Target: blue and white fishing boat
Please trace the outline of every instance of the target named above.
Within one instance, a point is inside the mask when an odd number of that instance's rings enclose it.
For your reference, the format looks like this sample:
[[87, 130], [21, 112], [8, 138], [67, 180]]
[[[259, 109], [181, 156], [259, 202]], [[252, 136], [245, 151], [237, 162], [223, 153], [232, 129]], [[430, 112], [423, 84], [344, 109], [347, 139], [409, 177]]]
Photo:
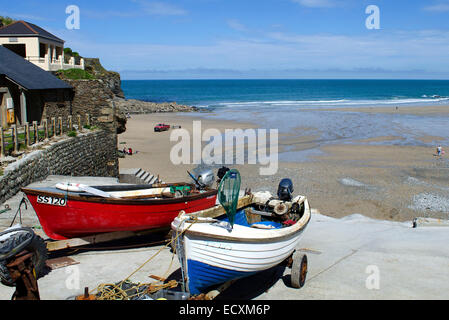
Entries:
[[[292, 257], [311, 218], [311, 210], [305, 196], [298, 196], [294, 198], [289, 194], [285, 200], [280, 186], [280, 198], [273, 198], [270, 193], [255, 193], [239, 198], [235, 206], [235, 213], [231, 217], [226, 210], [226, 206], [220, 205], [199, 212], [188, 214], [181, 214], [172, 222], [173, 237], [177, 237], [176, 244], [177, 254], [181, 264], [183, 275], [187, 280], [185, 289], [192, 295], [197, 295], [203, 293], [215, 286], [269, 269]], [[299, 288], [304, 284], [307, 267], [307, 260], [306, 256], [300, 256], [300, 261], [293, 261], [292, 276], [292, 286]]]

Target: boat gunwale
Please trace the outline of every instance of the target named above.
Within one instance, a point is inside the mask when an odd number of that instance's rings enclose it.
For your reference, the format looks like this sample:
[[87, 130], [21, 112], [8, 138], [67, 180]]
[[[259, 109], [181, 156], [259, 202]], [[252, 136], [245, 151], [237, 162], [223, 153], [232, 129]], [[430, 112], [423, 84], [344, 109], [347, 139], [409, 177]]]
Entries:
[[[127, 205], [173, 204], [189, 201], [189, 202], [203, 199], [212, 196], [216, 196], [219, 190], [207, 188], [205, 192], [193, 195], [180, 197], [181, 198], [164, 198], [156, 199], [152, 198], [146, 199], [137, 199], [105, 198], [85, 193], [69, 192], [61, 190], [61, 191], [44, 190], [39, 188], [21, 188], [21, 191], [28, 195], [36, 196], [41, 195], [55, 197], [64, 197], [68, 200], [81, 202], [106, 204]], [[148, 185], [148, 188], [160, 188], [173, 186], [186, 185], [193, 186], [190, 184], [174, 183], [176, 184], [168, 184]]]
[[[236, 243], [269, 243], [282, 241], [302, 233], [307, 227], [312, 217], [312, 211], [306, 198], [303, 202], [307, 204], [303, 217], [292, 226], [279, 229], [265, 229], [267, 230], [248, 228], [250, 229], [264, 234], [264, 237], [252, 238], [251, 237], [245, 238], [234, 236], [229, 236], [213, 234], [206, 232], [192, 230], [193, 227], [185, 231], [185, 236], [191, 236], [197, 238], [191, 240], [211, 240], [226, 241]], [[176, 218], [172, 224], [172, 230], [176, 231], [176, 230], [182, 222], [180, 218]], [[255, 202], [251, 202], [248, 206], [255, 204]], [[209, 208], [203, 211], [211, 210]], [[186, 225], [191, 223], [185, 222]], [[175, 225], [178, 220], [179, 222]], [[188, 228], [187, 226], [183, 228]]]

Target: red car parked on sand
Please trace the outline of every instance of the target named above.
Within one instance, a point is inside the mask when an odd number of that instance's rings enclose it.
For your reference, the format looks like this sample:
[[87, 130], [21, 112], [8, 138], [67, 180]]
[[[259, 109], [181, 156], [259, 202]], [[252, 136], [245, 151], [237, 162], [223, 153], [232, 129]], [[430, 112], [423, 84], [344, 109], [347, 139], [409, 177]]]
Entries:
[[170, 125], [163, 124], [159, 124], [154, 127], [154, 131], [157, 132], [168, 131], [170, 129]]

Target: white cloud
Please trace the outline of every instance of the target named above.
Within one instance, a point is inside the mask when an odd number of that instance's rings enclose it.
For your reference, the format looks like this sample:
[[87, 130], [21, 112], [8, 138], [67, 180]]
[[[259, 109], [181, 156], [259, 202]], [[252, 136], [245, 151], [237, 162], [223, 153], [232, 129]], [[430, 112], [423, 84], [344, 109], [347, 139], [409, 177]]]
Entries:
[[102, 11], [83, 10], [82, 13], [92, 18], [101, 18], [101, 19], [113, 17], [128, 18], [147, 16], [183, 16], [188, 14], [188, 11], [184, 9], [174, 5], [169, 4], [165, 2], [158, 1], [136, 0], [129, 0], [138, 5], [138, 9], [131, 11], [106, 10]]
[[178, 16], [185, 15], [189, 12], [181, 8], [171, 4], [165, 2], [157, 1], [136, 1], [141, 4], [144, 11], [148, 14], [152, 15], [173, 16]]
[[449, 2], [442, 2], [440, 3], [425, 7], [424, 10], [428, 11], [437, 12], [448, 12], [449, 10]]
[[3, 12], [2, 14], [3, 16], [10, 17], [16, 19], [29, 20], [42, 21], [46, 21], [50, 20], [49, 18], [45, 18], [41, 16], [34, 15], [25, 13], [9, 13]]
[[276, 32], [265, 34], [256, 40], [240, 39], [227, 39], [201, 45], [193, 45], [145, 43], [105, 43], [75, 40], [67, 37], [68, 45], [87, 56], [100, 57], [105, 66], [113, 70], [160, 70], [211, 69], [254, 70], [264, 73], [260, 70], [338, 70], [360, 70], [369, 74], [376, 70], [407, 73], [415, 70], [418, 78], [420, 72], [425, 75], [445, 72], [449, 76], [449, 32], [439, 30], [406, 31], [391, 31], [354, 36], [339, 34], [295, 34]]
[[244, 32], [248, 31], [248, 29], [245, 25], [241, 23], [237, 20], [231, 19], [232, 20], [228, 20], [227, 23], [229, 27], [237, 31], [241, 31]]
[[328, 8], [336, 6], [336, 4], [334, 1], [330, 0], [291, 0], [294, 2], [306, 7], [317, 8]]
[[113, 17], [126, 18], [131, 18], [141, 16], [144, 14], [140, 11], [139, 12], [125, 11], [118, 11], [110, 10], [100, 11], [96, 11], [88, 10], [84, 9], [80, 14], [85, 15], [90, 18], [99, 19], [105, 19]]

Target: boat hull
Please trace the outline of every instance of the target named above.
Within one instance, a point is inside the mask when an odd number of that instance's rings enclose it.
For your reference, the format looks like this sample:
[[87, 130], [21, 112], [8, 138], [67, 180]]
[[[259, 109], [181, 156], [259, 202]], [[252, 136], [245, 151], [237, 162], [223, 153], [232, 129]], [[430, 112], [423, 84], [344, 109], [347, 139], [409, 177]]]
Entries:
[[[68, 196], [63, 193], [54, 193], [36, 190], [24, 190], [27, 197], [36, 212], [43, 230], [53, 240], [63, 240], [104, 233], [123, 231], [138, 231], [163, 228], [169, 228], [172, 221], [182, 211], [188, 213], [213, 207], [216, 203], [216, 192], [207, 192], [202, 195], [177, 199], [150, 200], [146, 201], [131, 201], [95, 198], [86, 199], [76, 196]], [[38, 196], [45, 196], [66, 199], [65, 206], [38, 203]]]
[[223, 241], [217, 242], [217, 239], [209, 238], [194, 238], [187, 236], [184, 239], [185, 251], [187, 259], [186, 271], [187, 269], [189, 292], [193, 295], [202, 293], [208, 288], [229, 281], [250, 276], [262, 271], [267, 270], [279, 264], [292, 255], [300, 240], [302, 235], [302, 229], [301, 231], [281, 241], [271, 242], [260, 242], [256, 243], [246, 242], [237, 242]]
[[211, 287], [230, 281], [246, 277], [269, 269], [283, 262], [294, 253], [311, 218], [311, 212], [307, 200], [305, 200], [305, 214], [294, 226], [267, 230], [252, 228], [251, 226], [235, 224], [231, 232], [227, 227], [227, 222], [190, 223], [182, 217], [177, 217], [172, 224], [173, 235], [176, 236], [183, 232], [182, 236], [178, 236], [176, 244], [178, 256], [187, 276], [187, 288], [192, 295], [204, 293]]

